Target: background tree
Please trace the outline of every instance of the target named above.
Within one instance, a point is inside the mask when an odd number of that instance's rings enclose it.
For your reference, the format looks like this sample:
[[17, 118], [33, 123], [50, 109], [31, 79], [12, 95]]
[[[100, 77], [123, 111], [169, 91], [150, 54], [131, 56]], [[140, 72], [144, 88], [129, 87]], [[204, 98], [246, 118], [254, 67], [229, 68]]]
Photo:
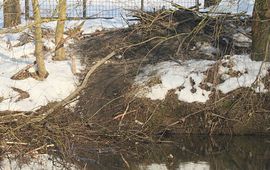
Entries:
[[55, 39], [55, 44], [56, 44], [54, 60], [63, 60], [67, 57], [65, 57], [64, 40], [64, 29], [66, 17], [66, 11], [67, 5], [66, 0], [59, 0], [58, 9], [58, 18], [56, 30]]
[[44, 60], [43, 47], [42, 36], [41, 21], [42, 23], [40, 12], [39, 5], [39, 1], [37, 0], [32, 0], [32, 5], [34, 14], [34, 18], [35, 26], [34, 25], [35, 31], [34, 37], [35, 41], [35, 54], [38, 70], [38, 76], [41, 80], [45, 79], [48, 73], [47, 72], [45, 66]]
[[253, 19], [252, 38], [252, 59], [255, 60], [261, 60], [261, 61], [265, 60], [269, 61], [270, 57], [270, 44], [269, 46], [270, 40], [270, 0], [256, 0], [255, 3], [253, 14]]
[[4, 0], [3, 3], [4, 11], [3, 9], [4, 21], [4, 27], [12, 27], [17, 25], [21, 23], [21, 13], [20, 4], [20, 0]]

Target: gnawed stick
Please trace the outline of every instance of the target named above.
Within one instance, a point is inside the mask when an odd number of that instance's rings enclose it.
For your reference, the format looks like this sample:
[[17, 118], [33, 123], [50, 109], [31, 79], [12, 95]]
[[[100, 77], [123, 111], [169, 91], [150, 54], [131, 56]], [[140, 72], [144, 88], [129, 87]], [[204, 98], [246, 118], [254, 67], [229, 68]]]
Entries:
[[31, 76], [30, 75], [28, 71], [29, 69], [35, 65], [35, 62], [31, 64], [29, 64], [15, 74], [10, 78], [13, 80], [22, 80], [27, 78]]
[[108, 60], [114, 56], [115, 56], [116, 52], [113, 51], [113, 52], [106, 56], [106, 57], [99, 61], [89, 70], [80, 86], [72, 93], [63, 100], [54, 105], [42, 114], [37, 116], [33, 116], [33, 118], [29, 118], [31, 119], [27, 122], [23, 124], [18, 126], [14, 129], [13, 129], [14, 131], [26, 126], [32, 123], [40, 122], [41, 121], [48, 117], [51, 114], [57, 109], [62, 106], [66, 105], [67, 104], [73, 99], [85, 88], [86, 88], [87, 84], [88, 81], [90, 77], [95, 71], [98, 68], [102, 65]]
[[60, 102], [56, 104], [49, 109], [43, 113], [41, 117], [29, 122], [30, 123], [38, 122], [44, 120], [46, 117], [52, 113], [57, 109], [62, 106], [67, 104], [68, 102], [74, 98], [85, 88], [86, 88], [87, 84], [88, 81], [90, 77], [94, 72], [94, 71], [102, 65], [108, 60], [114, 56], [117, 53], [113, 51], [113, 52], [106, 56], [106, 57], [99, 61], [89, 70], [80, 86], [72, 93], [70, 95]]

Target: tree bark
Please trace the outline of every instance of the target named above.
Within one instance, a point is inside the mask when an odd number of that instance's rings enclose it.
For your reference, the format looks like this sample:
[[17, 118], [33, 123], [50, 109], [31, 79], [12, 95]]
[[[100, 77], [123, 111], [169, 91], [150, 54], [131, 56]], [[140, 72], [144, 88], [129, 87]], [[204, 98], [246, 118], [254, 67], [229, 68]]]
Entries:
[[254, 60], [261, 61], [265, 60], [266, 61], [270, 61], [270, 49], [269, 44], [270, 38], [269, 40], [270, 34], [270, 0], [256, 0], [255, 3], [253, 14], [253, 19], [252, 38], [252, 59]]
[[4, 10], [3, 9], [4, 21], [4, 26], [5, 28], [10, 27], [16, 26], [20, 24], [21, 22], [21, 13], [20, 4], [20, 0], [5, 0], [3, 4]]
[[47, 72], [45, 66], [43, 50], [42, 34], [41, 23], [41, 18], [39, 6], [39, 1], [37, 0], [32, 0], [32, 3], [34, 15], [35, 27], [34, 25], [35, 31], [35, 36], [34, 34], [35, 42], [35, 54], [38, 70], [38, 75], [41, 80], [45, 79], [48, 73]]
[[55, 44], [56, 44], [54, 60], [64, 60], [66, 59], [65, 55], [64, 42], [64, 29], [66, 17], [66, 9], [67, 7], [66, 0], [59, 0], [58, 9], [58, 18], [56, 30], [55, 37]]

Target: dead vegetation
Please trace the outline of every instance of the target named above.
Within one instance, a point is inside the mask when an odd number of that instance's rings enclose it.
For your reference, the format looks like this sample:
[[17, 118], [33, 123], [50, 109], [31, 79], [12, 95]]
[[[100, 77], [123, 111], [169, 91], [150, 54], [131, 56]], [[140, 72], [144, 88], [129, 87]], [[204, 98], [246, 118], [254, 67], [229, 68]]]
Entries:
[[[195, 103], [189, 104], [178, 101], [173, 90], [169, 93], [164, 101], [151, 101], [147, 99], [139, 99], [131, 95], [133, 91], [132, 86], [134, 78], [138, 73], [142, 65], [157, 63], [161, 61], [170, 60], [182, 64], [178, 60], [197, 59], [212, 59], [219, 60], [223, 55], [242, 51], [248, 52], [249, 48], [239, 48], [235, 46], [231, 46], [233, 33], [240, 32], [235, 27], [248, 28], [250, 22], [248, 18], [221, 15], [213, 17], [203, 15], [189, 9], [179, 9], [175, 11], [159, 11], [155, 13], [137, 13], [136, 15], [141, 22], [126, 29], [106, 32], [101, 32], [85, 37], [83, 41], [77, 45], [79, 49], [77, 52], [84, 56], [84, 60], [90, 67], [90, 75], [94, 74], [91, 80], [88, 73], [85, 80], [76, 92], [60, 103], [52, 103], [36, 112], [30, 113], [0, 113], [0, 124], [1, 152], [30, 153], [35, 151], [42, 152], [48, 152], [52, 148], [64, 155], [72, 154], [72, 145], [90, 145], [97, 148], [109, 145], [116, 148], [118, 144], [125, 144], [131, 141], [140, 142], [147, 142], [162, 141], [162, 137], [168, 134], [180, 133], [191, 134], [269, 134], [270, 121], [269, 114], [269, 94], [255, 94], [251, 89], [239, 89], [227, 95], [222, 94], [214, 89], [210, 89], [207, 83], [217, 84], [222, 80], [217, 71], [219, 66], [223, 64], [227, 67], [231, 67], [230, 63], [219, 63], [206, 71], [207, 78], [201, 86], [215, 92], [210, 101], [205, 104]], [[124, 58], [113, 58], [110, 63], [96, 67], [91, 64], [100, 59], [104, 54], [108, 54], [115, 51]], [[217, 53], [207, 55], [202, 53], [196, 42], [206, 42], [217, 48]], [[63, 107], [75, 100], [79, 100], [76, 106], [72, 111]], [[149, 84], [161, 83], [157, 76], [151, 80]], [[229, 74], [236, 76], [242, 73], [237, 73], [232, 70]], [[114, 54], [102, 60], [102, 64], [113, 56]]]

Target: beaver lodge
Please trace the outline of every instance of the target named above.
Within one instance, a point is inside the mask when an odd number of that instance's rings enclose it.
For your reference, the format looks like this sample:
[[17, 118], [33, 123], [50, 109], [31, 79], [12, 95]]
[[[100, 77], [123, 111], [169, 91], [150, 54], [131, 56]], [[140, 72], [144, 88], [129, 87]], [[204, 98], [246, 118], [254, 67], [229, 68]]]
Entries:
[[[68, 21], [67, 24], [74, 27], [66, 29], [65, 36], [69, 37], [65, 45], [68, 57], [65, 61], [57, 62], [51, 59], [55, 46], [53, 38], [55, 23], [45, 23], [42, 28], [44, 41], [45, 63], [49, 73], [48, 77], [42, 82], [35, 79], [36, 65], [33, 55], [33, 30], [27, 30], [20, 33], [3, 35], [0, 44], [2, 48], [0, 59], [1, 77], [0, 110], [0, 153], [13, 153], [18, 155], [40, 153], [56, 153], [66, 158], [71, 153], [72, 147], [81, 147], [77, 152], [82, 152], [82, 146], [94, 148], [105, 148], [105, 150], [96, 150], [92, 152], [117, 152], [124, 148], [131, 147], [139, 143], [161, 142], [172, 136], [185, 135], [270, 135], [270, 80], [270, 63], [265, 61], [255, 61], [251, 59], [252, 33], [252, 21], [250, 10], [246, 13], [211, 12], [211, 8], [198, 12], [195, 7], [186, 8], [173, 3], [173, 10], [163, 9], [150, 12], [132, 11], [133, 17], [121, 21], [120, 25], [116, 19], [108, 21], [103, 19], [91, 20], [82, 22]], [[95, 26], [104, 21], [103, 27]], [[110, 150], [110, 146], [115, 146], [116, 150]], [[17, 65], [13, 67], [15, 60]]]

